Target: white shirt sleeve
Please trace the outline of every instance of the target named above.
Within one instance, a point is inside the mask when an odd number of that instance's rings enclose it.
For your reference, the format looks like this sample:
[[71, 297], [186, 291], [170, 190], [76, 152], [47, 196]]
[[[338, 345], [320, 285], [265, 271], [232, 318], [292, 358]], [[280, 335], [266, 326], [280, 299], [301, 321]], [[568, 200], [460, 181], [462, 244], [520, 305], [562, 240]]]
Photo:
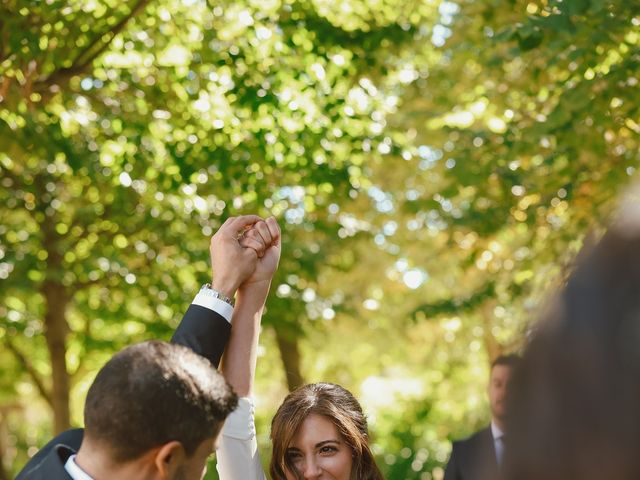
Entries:
[[219, 446], [216, 452], [217, 462], [217, 468], [220, 480], [264, 480], [265, 476], [261, 464], [257, 444], [254, 417], [255, 408], [250, 397], [241, 397], [238, 406], [229, 416], [224, 424], [221, 434]]
[[232, 318], [233, 311], [233, 307], [229, 304], [219, 299], [206, 294], [206, 291], [201, 290], [195, 297], [192, 304], [198, 305], [202, 307], [207, 308], [221, 315], [230, 323]]

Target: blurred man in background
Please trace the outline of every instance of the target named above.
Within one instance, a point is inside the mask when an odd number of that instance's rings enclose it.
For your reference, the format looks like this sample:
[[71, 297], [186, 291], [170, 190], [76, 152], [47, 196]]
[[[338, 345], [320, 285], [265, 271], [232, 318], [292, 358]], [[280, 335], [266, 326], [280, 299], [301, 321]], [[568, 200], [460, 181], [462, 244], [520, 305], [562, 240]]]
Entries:
[[514, 369], [520, 361], [519, 357], [515, 355], [499, 356], [492, 364], [488, 389], [488, 394], [492, 418], [490, 425], [464, 440], [453, 442], [452, 452], [444, 476], [444, 480], [494, 480], [499, 477], [504, 453], [505, 443], [506, 397], [508, 387]]

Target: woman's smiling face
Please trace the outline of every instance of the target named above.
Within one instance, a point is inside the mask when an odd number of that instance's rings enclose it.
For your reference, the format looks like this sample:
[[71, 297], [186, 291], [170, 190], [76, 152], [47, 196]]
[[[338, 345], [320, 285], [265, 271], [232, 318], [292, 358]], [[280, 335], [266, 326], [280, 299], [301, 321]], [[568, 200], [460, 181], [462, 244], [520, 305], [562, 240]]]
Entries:
[[311, 414], [303, 421], [286, 451], [286, 455], [290, 463], [295, 468], [296, 472], [286, 472], [287, 480], [293, 480], [297, 479], [296, 473], [304, 479], [325, 480], [350, 480], [353, 460], [351, 448], [346, 444], [331, 420], [321, 415]]

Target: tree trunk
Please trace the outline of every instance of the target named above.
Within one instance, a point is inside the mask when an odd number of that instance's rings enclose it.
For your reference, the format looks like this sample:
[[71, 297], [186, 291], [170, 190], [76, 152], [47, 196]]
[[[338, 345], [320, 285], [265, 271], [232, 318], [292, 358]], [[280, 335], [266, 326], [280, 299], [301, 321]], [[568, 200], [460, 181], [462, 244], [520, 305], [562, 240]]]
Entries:
[[66, 339], [68, 331], [68, 326], [66, 320], [66, 310], [69, 300], [65, 287], [61, 283], [48, 280], [43, 284], [42, 293], [45, 299], [45, 333], [50, 359], [52, 374], [52, 401], [54, 417], [54, 430], [57, 435], [70, 427], [69, 396], [70, 385], [66, 361]]
[[4, 414], [0, 412], [0, 480], [9, 480], [9, 475], [5, 469], [6, 458], [5, 457], [5, 453], [7, 450], [7, 430], [5, 416]]
[[[67, 335], [69, 330], [66, 315], [66, 310], [70, 300], [68, 287], [61, 282], [64, 274], [63, 259], [64, 248], [61, 236], [56, 232], [55, 227], [59, 220], [53, 210], [48, 210], [49, 204], [45, 202], [39, 206], [44, 216], [40, 223], [40, 229], [43, 235], [43, 246], [48, 255], [44, 281], [41, 285], [40, 292], [44, 300], [44, 331], [50, 360], [52, 384], [51, 389], [51, 404], [53, 408], [54, 420], [54, 431], [56, 435], [70, 427], [70, 414], [69, 399], [70, 379], [66, 362]], [[38, 198], [45, 198], [48, 178], [39, 175], [35, 182]]]
[[297, 339], [293, 336], [275, 327], [276, 340], [283, 364], [289, 391], [291, 391], [306, 383], [302, 375], [300, 367], [300, 354]]
[[10, 480], [10, 471], [7, 469], [10, 464], [7, 455], [9, 440], [8, 418], [12, 411], [21, 411], [21, 405], [16, 404], [0, 405], [0, 480]]

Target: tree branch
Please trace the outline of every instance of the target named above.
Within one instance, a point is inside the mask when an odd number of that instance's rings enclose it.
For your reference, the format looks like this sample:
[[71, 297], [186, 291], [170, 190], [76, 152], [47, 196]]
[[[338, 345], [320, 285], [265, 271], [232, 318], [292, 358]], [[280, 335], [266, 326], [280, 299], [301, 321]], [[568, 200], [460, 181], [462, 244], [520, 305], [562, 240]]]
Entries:
[[7, 336], [5, 336], [5, 343], [7, 347], [14, 355], [18, 361], [29, 375], [41, 395], [51, 407], [53, 404], [51, 395], [45, 386], [39, 374], [23, 353], [15, 346]]
[[[114, 38], [125, 27], [127, 23], [143, 9], [149, 2], [149, 0], [138, 0], [137, 4], [133, 7], [129, 13], [124, 17], [111, 29], [97, 36], [76, 58], [73, 62], [72, 66], [60, 69], [55, 71], [46, 79], [42, 83], [48, 86], [65, 81], [71, 77], [82, 72], [100, 55], [107, 49]], [[101, 42], [103, 43], [96, 49], [93, 48]], [[108, 40], [104, 41], [105, 36], [109, 36]]]

